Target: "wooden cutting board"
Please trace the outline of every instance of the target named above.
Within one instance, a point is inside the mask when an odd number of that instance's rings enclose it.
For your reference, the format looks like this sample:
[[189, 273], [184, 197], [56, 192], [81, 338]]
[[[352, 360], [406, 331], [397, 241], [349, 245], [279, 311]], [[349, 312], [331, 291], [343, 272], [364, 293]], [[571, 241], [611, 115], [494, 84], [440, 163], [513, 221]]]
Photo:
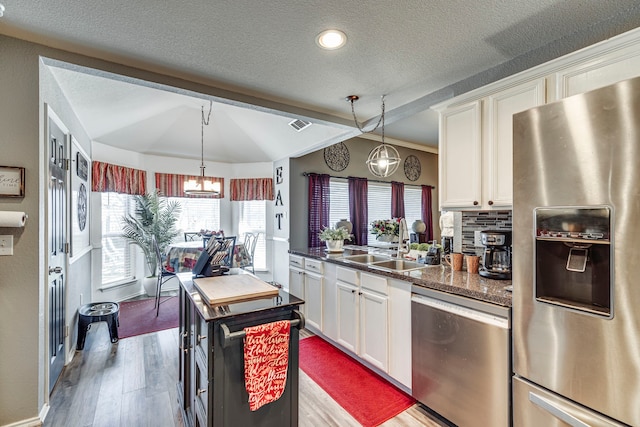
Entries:
[[216, 305], [222, 305], [271, 297], [279, 295], [278, 288], [248, 274], [242, 274], [238, 275], [232, 275], [200, 278], [194, 279], [193, 283], [202, 296], [204, 301], [211, 306]]

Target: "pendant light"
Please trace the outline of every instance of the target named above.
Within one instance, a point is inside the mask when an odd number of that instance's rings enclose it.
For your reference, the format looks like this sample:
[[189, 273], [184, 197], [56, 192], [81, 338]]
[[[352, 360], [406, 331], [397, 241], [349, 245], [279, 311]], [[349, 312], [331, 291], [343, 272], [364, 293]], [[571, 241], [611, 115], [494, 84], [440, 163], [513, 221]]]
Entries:
[[214, 182], [209, 178], [205, 177], [204, 152], [204, 126], [209, 125], [212, 108], [212, 101], [210, 101], [210, 107], [207, 119], [205, 122], [204, 110], [204, 106], [201, 107], [201, 156], [200, 175], [197, 179], [184, 182], [184, 193], [188, 195], [219, 196], [220, 194], [220, 182]]
[[[385, 136], [384, 132], [385, 104], [384, 95], [382, 96], [381, 115], [379, 121], [373, 129], [368, 132], [374, 132], [381, 124], [381, 129], [382, 143], [370, 153], [366, 162], [369, 170], [372, 174], [378, 177], [389, 177], [398, 169], [401, 159], [397, 150], [393, 146], [386, 144], [384, 140]], [[356, 125], [359, 130], [364, 133], [365, 131], [359, 124], [356, 117], [354, 109], [354, 102], [360, 98], [356, 95], [351, 95], [346, 97], [346, 101], [350, 102], [352, 114]]]

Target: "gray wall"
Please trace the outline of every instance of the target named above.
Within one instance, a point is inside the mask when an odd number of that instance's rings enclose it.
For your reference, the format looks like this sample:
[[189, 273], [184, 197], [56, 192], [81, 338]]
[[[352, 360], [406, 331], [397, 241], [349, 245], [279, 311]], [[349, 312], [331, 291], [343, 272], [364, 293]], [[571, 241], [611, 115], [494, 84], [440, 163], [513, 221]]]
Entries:
[[431, 185], [436, 187], [433, 191], [433, 203], [432, 210], [434, 221], [434, 237], [439, 240], [439, 213], [437, 204], [438, 196], [438, 164], [437, 155], [421, 151], [395, 146], [403, 160], [410, 154], [417, 156], [421, 163], [421, 175], [417, 181], [410, 181], [405, 177], [402, 164], [390, 178], [377, 178], [370, 173], [366, 165], [366, 161], [370, 152], [381, 143], [363, 138], [354, 138], [344, 142], [349, 150], [350, 160], [349, 164], [345, 170], [338, 172], [332, 171], [326, 164], [324, 160], [324, 149], [291, 160], [291, 248], [307, 248], [308, 213], [307, 206], [308, 195], [307, 180], [302, 174], [306, 172], [323, 173], [341, 177], [355, 176], [386, 181], [400, 181], [406, 184], [423, 185]]

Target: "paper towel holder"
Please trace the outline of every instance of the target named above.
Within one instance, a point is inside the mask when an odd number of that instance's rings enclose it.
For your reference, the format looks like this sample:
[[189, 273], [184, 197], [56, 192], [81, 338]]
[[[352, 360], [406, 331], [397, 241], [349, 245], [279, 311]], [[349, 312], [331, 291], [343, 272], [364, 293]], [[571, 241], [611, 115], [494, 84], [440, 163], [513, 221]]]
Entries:
[[28, 214], [24, 212], [6, 211], [0, 211], [0, 228], [20, 228], [24, 227], [28, 218]]

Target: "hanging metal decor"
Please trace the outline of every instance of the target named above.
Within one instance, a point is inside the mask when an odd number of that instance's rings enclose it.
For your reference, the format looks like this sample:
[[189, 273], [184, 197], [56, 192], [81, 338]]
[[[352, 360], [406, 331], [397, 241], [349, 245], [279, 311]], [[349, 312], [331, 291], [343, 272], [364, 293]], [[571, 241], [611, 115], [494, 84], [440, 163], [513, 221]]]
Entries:
[[410, 181], [414, 181], [418, 180], [421, 174], [421, 164], [419, 159], [414, 155], [410, 155], [405, 158], [404, 165], [404, 171], [405, 175]]
[[324, 151], [324, 157], [326, 165], [332, 170], [337, 172], [342, 171], [348, 167], [350, 160], [350, 155], [347, 146], [341, 142], [325, 148]]

